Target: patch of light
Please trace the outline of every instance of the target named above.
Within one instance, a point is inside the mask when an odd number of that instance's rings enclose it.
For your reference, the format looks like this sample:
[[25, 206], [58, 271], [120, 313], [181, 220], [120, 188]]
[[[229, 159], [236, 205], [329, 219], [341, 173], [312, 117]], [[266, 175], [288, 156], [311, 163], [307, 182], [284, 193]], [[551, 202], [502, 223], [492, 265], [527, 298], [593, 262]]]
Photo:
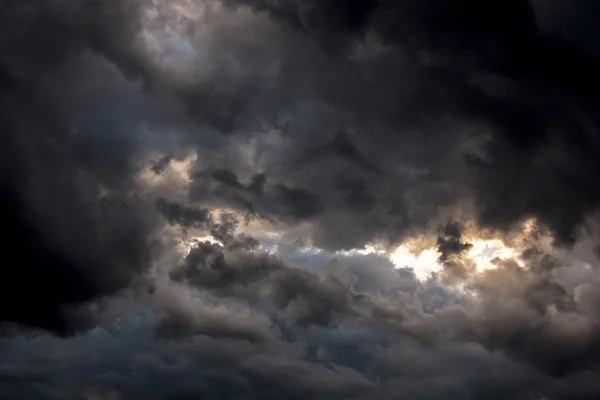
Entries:
[[430, 276], [433, 273], [438, 272], [443, 268], [437, 261], [439, 255], [435, 249], [427, 249], [415, 254], [405, 246], [401, 245], [394, 251], [389, 256], [391, 262], [398, 268], [403, 268], [408, 267], [413, 268], [415, 274], [419, 279], [423, 280]]
[[222, 245], [222, 243], [213, 237], [209, 235], [207, 236], [200, 236], [182, 240], [178, 243], [178, 247], [184, 258], [188, 255], [197, 243], [202, 242], [207, 242], [214, 245]]
[[[441, 271], [443, 267], [438, 261], [439, 254], [436, 249], [432, 248], [423, 250], [419, 252], [411, 251], [406, 245], [401, 245], [389, 255], [390, 261], [398, 268], [403, 268], [408, 267], [413, 268], [416, 276], [422, 280], [427, 278], [433, 273]], [[496, 268], [494, 261], [498, 259], [505, 260], [513, 260], [523, 268], [523, 264], [518, 258], [515, 250], [505, 246], [501, 240], [475, 240], [471, 242], [472, 246], [465, 256], [466, 260], [471, 260], [475, 265], [477, 272], [482, 272], [487, 270]]]
[[496, 259], [501, 259], [506, 260], [510, 258], [522, 266], [522, 262], [516, 256], [515, 250], [507, 247], [499, 240], [486, 240], [484, 241], [473, 241], [471, 248], [467, 254], [467, 258], [473, 260], [479, 272], [496, 268], [493, 262]]
[[336, 252], [336, 254], [347, 256], [374, 254], [388, 257], [388, 258], [396, 268], [412, 268], [419, 279], [424, 280], [428, 278], [432, 273], [440, 271], [442, 267], [437, 261], [439, 255], [435, 249], [427, 249], [416, 253], [412, 251], [406, 246], [402, 245], [397, 248], [392, 253], [388, 253], [383, 247], [375, 245], [368, 245], [361, 249], [355, 249]]
[[298, 253], [311, 254], [318, 254], [322, 252], [323, 250], [316, 247], [309, 246], [307, 247], [303, 247], [297, 250]]
[[374, 254], [384, 255], [386, 253], [384, 249], [379, 246], [371, 244], [364, 247], [365, 248], [361, 248], [339, 251], [335, 253], [344, 256], [349, 256], [359, 254], [361, 255]]
[[531, 218], [526, 220], [521, 224], [521, 229], [524, 235], [529, 235], [534, 232], [536, 225], [537, 222], [535, 218]]
[[258, 251], [265, 252], [271, 254], [275, 254], [279, 252], [280, 250], [280, 246], [277, 244], [260, 244], [258, 248]]

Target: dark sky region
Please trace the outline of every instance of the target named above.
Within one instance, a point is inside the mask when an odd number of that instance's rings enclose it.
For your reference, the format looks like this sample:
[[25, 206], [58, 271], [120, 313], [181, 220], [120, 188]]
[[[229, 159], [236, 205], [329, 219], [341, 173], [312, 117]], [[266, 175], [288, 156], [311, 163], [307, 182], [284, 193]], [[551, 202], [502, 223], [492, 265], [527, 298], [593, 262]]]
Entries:
[[600, 2], [586, 0], [4, 0], [0, 2], [0, 224], [3, 230], [0, 284], [0, 398], [8, 400], [403, 400], [592, 400], [600, 397]]

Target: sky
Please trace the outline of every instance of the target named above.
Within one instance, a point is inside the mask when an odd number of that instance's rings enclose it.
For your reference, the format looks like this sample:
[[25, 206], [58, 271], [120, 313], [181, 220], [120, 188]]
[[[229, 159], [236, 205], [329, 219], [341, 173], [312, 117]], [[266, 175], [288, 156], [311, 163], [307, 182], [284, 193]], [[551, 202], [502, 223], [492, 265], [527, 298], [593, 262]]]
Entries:
[[10, 400], [278, 400], [470, 400], [583, 400], [600, 398], [600, 185], [600, 74], [600, 5], [588, 0], [77, 0], [0, 1], [0, 225], [4, 231], [0, 283], [0, 398]]

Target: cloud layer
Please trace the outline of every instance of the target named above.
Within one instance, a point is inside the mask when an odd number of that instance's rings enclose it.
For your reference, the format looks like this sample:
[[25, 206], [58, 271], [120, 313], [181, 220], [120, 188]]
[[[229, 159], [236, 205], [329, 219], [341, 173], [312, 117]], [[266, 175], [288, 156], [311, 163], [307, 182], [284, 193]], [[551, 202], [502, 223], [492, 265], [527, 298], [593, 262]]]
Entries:
[[[0, 4], [0, 223], [5, 232], [0, 298], [0, 394], [8, 399], [280, 399], [442, 399], [591, 399], [599, 397], [600, 332], [598, 254], [599, 91], [597, 25], [593, 22], [600, 9], [589, 2], [468, 0], [328, 1], [215, 0], [33, 1]], [[429, 275], [423, 278], [417, 258], [425, 251], [436, 255], [427, 259]]]

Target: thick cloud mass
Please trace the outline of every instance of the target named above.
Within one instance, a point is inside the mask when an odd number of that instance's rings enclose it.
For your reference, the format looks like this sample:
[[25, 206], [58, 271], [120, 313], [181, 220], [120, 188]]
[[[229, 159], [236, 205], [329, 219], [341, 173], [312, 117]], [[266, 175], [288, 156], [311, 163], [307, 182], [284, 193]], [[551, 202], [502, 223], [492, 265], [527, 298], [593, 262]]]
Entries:
[[42, 1], [0, 1], [0, 225], [5, 231], [0, 281], [0, 397], [10, 399], [485, 399], [599, 399], [600, 313], [599, 237], [600, 107], [600, 7], [589, 1], [535, 0], [353, 0], [130, 0]]
[[[3, 274], [0, 292], [0, 319], [52, 330], [59, 334], [69, 334], [88, 325], [87, 312], [71, 309], [127, 286], [133, 274], [142, 271], [149, 262], [153, 246], [151, 242], [153, 221], [144, 215], [143, 204], [135, 199], [136, 184], [132, 178], [137, 156], [136, 144], [130, 132], [138, 123], [139, 115], [150, 111], [149, 104], [123, 76], [104, 60], [93, 55], [88, 43], [81, 43], [76, 28], [69, 26], [68, 16], [59, 13], [53, 17], [52, 7], [31, 3], [14, 6], [3, 4], [2, 62], [1, 127], [3, 137], [1, 185], [2, 225], [5, 230]], [[90, 80], [84, 70], [96, 74], [95, 82]], [[131, 109], [123, 112], [124, 105]]]

